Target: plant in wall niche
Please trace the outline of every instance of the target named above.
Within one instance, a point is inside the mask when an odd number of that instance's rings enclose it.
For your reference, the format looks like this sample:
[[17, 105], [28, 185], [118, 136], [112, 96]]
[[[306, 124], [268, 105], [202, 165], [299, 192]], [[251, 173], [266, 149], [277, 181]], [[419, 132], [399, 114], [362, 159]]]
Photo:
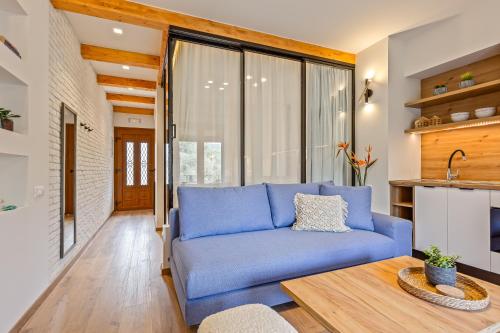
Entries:
[[21, 115], [13, 114], [11, 110], [0, 108], [0, 122], [1, 128], [11, 131], [13, 131], [14, 124], [12, 118], [19, 118], [20, 116]]
[[440, 84], [442, 85], [437, 85], [435, 86], [433, 91], [433, 95], [437, 95], [442, 94], [447, 92], [447, 86], [444, 84]]
[[460, 77], [461, 81], [459, 83], [459, 88], [466, 88], [474, 85], [475, 83], [474, 78], [471, 72], [464, 72]]
[[357, 184], [360, 186], [365, 186], [368, 174], [368, 169], [376, 163], [378, 159], [372, 159], [371, 152], [372, 154], [372, 147], [370, 144], [365, 150], [367, 154], [363, 159], [359, 159], [355, 153], [349, 150], [350, 143], [346, 142], [340, 142], [338, 145], [338, 150], [336, 156], [337, 158], [342, 151], [346, 158], [346, 162], [350, 164], [354, 171], [356, 176]]
[[441, 284], [450, 285], [454, 286], [456, 282], [456, 261], [461, 257], [457, 256], [448, 256], [442, 255], [441, 251], [437, 246], [432, 245], [427, 250], [423, 251], [427, 258], [425, 261], [425, 274], [428, 281], [432, 284], [436, 285]]

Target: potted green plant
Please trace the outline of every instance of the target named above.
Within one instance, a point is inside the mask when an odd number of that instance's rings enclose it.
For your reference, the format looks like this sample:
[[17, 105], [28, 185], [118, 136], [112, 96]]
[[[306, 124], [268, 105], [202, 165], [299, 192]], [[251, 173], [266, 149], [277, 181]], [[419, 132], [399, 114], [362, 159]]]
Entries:
[[434, 285], [444, 284], [445, 285], [455, 286], [456, 282], [456, 275], [457, 271], [456, 266], [456, 262], [459, 258], [459, 256], [448, 256], [442, 255], [440, 249], [433, 245], [428, 249], [423, 252], [427, 258], [425, 261], [425, 275], [428, 281], [429, 282]]
[[466, 88], [474, 85], [475, 83], [474, 78], [471, 72], [464, 72], [460, 77], [461, 81], [459, 83], [459, 88]]
[[19, 118], [20, 116], [21, 115], [13, 114], [11, 110], [0, 108], [0, 127], [6, 130], [13, 131], [14, 127], [14, 124], [12, 118]]
[[443, 84], [439, 85], [434, 86], [433, 95], [437, 95], [445, 93], [448, 91], [447, 86]]

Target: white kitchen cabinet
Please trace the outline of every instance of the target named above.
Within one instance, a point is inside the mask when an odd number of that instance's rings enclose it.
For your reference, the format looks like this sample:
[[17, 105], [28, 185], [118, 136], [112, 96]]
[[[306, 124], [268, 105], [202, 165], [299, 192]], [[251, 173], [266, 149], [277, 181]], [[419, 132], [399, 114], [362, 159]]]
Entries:
[[448, 234], [447, 217], [448, 210], [447, 207], [447, 189], [442, 187], [429, 187], [417, 186], [415, 189], [415, 232], [415, 249], [423, 251], [431, 245], [436, 245], [445, 253], [447, 253]]
[[500, 191], [491, 191], [491, 207], [500, 208]]
[[448, 188], [448, 253], [460, 256], [459, 262], [485, 270], [490, 270], [490, 191], [474, 189], [475, 190], [454, 188]]
[[495, 252], [491, 252], [491, 271], [495, 273], [500, 274], [500, 253]]

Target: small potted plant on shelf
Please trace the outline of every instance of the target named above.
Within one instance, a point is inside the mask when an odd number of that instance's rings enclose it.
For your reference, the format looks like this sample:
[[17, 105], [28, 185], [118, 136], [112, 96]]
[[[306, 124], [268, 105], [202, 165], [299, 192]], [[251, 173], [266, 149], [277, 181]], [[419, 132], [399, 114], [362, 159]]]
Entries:
[[459, 83], [459, 88], [465, 88], [473, 86], [475, 83], [473, 76], [471, 72], [464, 72], [460, 77], [461, 81]]
[[13, 118], [19, 118], [20, 116], [21, 115], [13, 114], [11, 110], [0, 108], [0, 128], [2, 128], [6, 130], [13, 131], [14, 127], [14, 123], [12, 119]]
[[459, 258], [459, 256], [446, 256], [442, 255], [440, 249], [435, 246], [431, 246], [431, 247], [423, 252], [428, 257], [425, 261], [425, 275], [429, 283], [436, 285], [446, 285], [455, 286], [456, 282], [456, 275], [457, 271], [456, 266], [456, 262]]
[[445, 93], [448, 91], [447, 86], [443, 84], [439, 85], [434, 86], [433, 95], [437, 95]]

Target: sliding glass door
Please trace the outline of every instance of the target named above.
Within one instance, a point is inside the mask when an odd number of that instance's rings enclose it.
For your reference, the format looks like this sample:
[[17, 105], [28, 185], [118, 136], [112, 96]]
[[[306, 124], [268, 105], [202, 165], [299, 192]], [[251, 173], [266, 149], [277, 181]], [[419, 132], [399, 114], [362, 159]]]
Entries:
[[352, 71], [322, 64], [306, 63], [306, 167], [307, 181], [316, 182], [333, 180], [338, 185], [351, 185], [351, 169], [345, 161], [343, 154], [336, 158], [337, 143], [345, 141], [350, 142], [352, 133]]
[[176, 189], [178, 185], [213, 186], [232, 186], [240, 184], [240, 163], [241, 159], [240, 148], [240, 94], [241, 90], [240, 65], [241, 53], [220, 48], [187, 42], [177, 41], [172, 64], [173, 98], [172, 102], [173, 110], [173, 119], [175, 139], [172, 146], [173, 150], [173, 182], [174, 206], [176, 201]]
[[301, 62], [278, 57], [249, 52], [245, 52], [245, 152], [244, 156], [245, 170], [245, 184], [256, 184], [265, 182], [284, 183], [300, 182], [301, 168]]
[[337, 185], [351, 185], [351, 171], [342, 156], [335, 158], [337, 146], [340, 141], [352, 141], [353, 124], [352, 101], [352, 69], [295, 55], [256, 49], [254, 45], [242, 45], [234, 41], [223, 42], [208, 38], [203, 41], [181, 34], [170, 39], [169, 65], [168, 160], [167, 170], [169, 207], [177, 206], [177, 186], [232, 186], [258, 184], [265, 182], [278, 183], [316, 182], [333, 180]]

